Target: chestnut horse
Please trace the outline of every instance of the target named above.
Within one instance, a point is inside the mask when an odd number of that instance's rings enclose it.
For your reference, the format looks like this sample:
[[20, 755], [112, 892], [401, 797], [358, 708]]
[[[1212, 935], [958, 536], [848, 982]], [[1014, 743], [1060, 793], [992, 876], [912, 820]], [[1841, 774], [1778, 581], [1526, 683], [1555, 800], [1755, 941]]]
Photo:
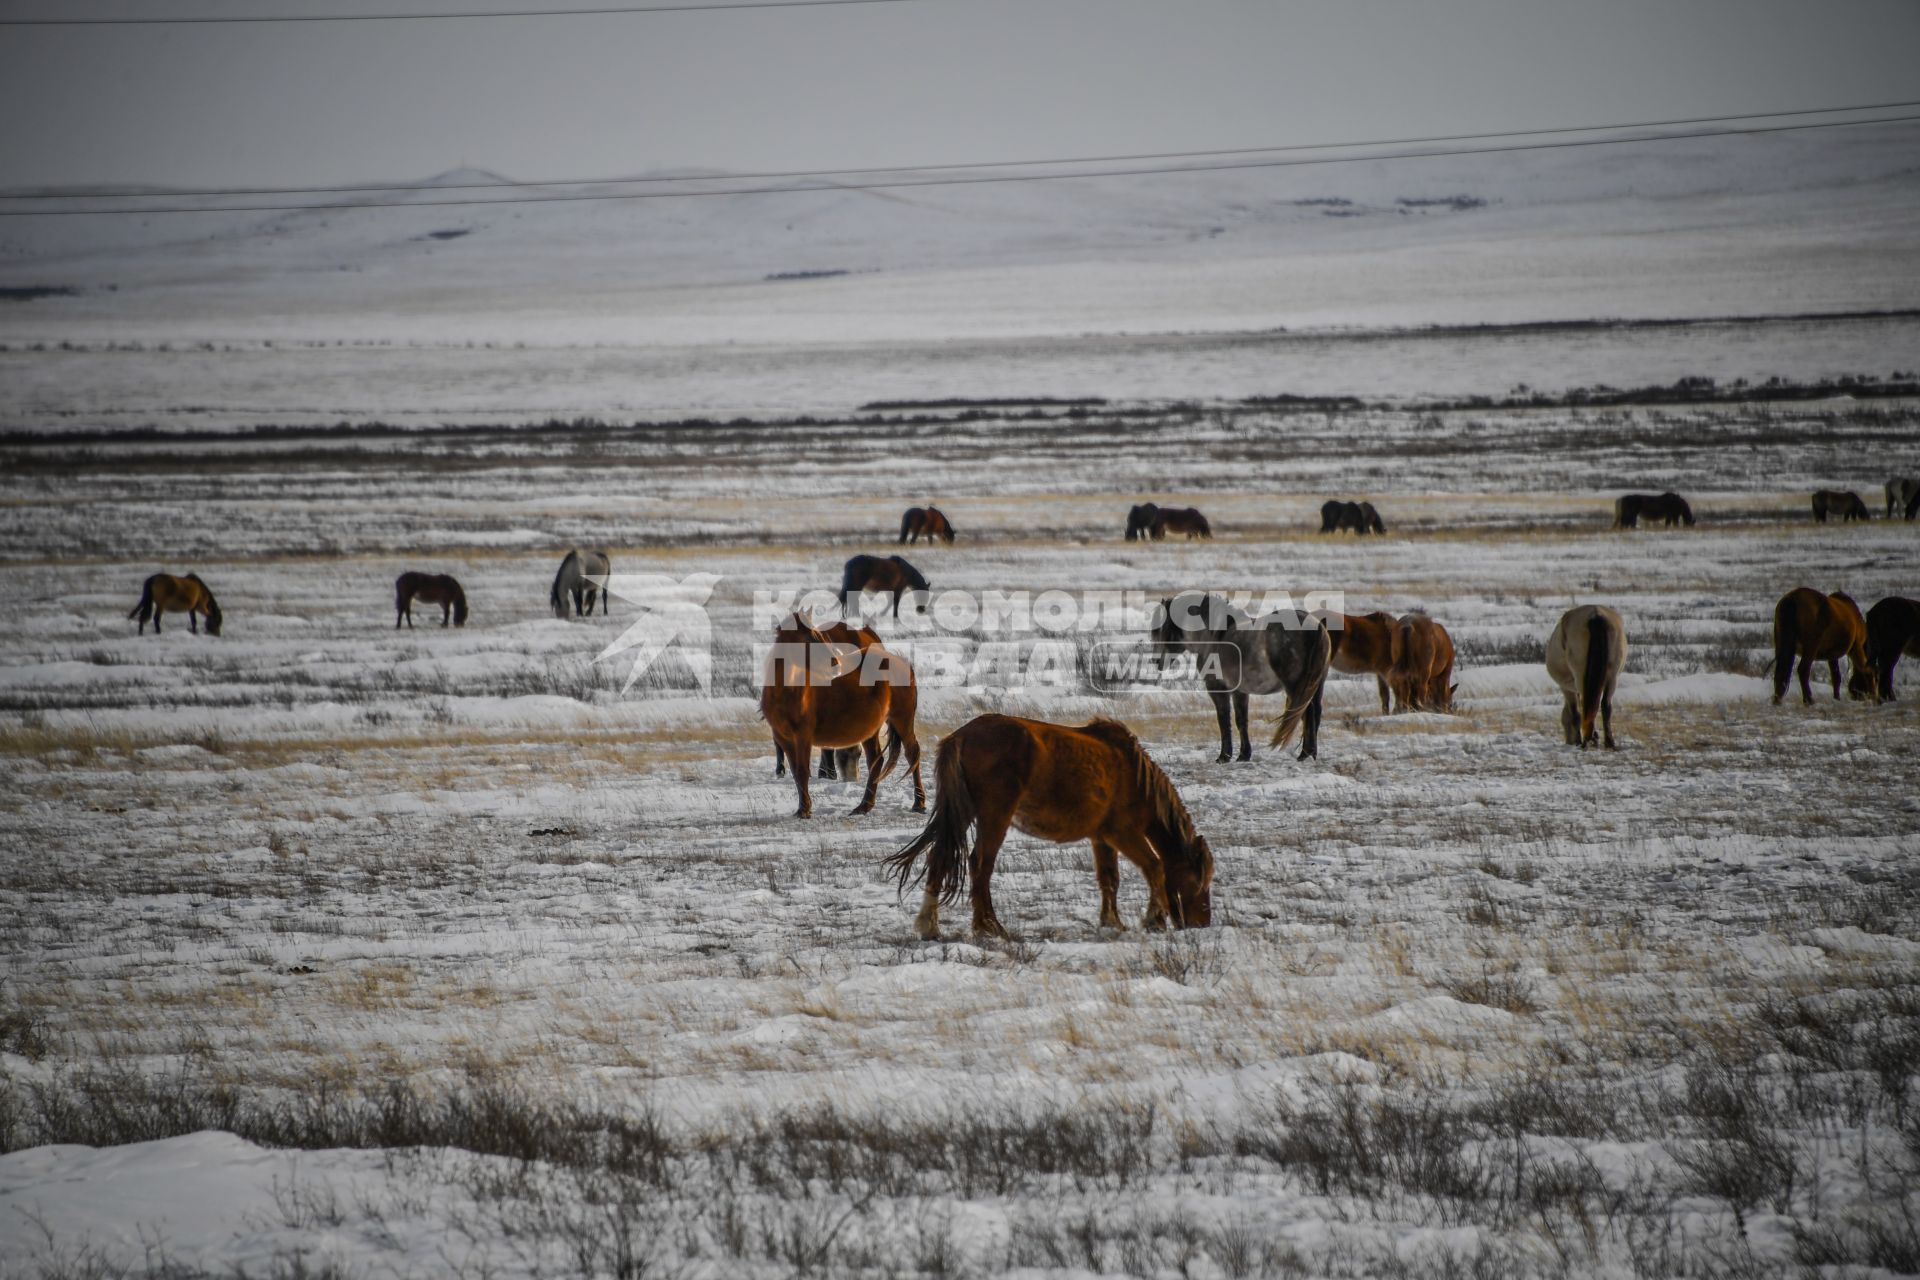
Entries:
[[1400, 711], [1450, 711], [1456, 685], [1450, 683], [1456, 649], [1446, 628], [1423, 613], [1411, 613], [1395, 621], [1390, 632], [1391, 665], [1386, 681], [1393, 693]]
[[144, 634], [146, 623], [151, 618], [157, 636], [161, 631], [161, 616], [165, 611], [186, 612], [189, 618], [190, 631], [198, 635], [197, 615], [205, 614], [207, 633], [216, 637], [220, 634], [223, 619], [221, 611], [212, 593], [197, 575], [190, 573], [181, 578], [158, 572], [145, 580], [140, 600], [127, 616], [131, 620], [137, 618], [140, 624], [139, 633]]
[[450, 575], [433, 575], [409, 571], [396, 578], [396, 629], [400, 629], [402, 618], [410, 630], [413, 626], [411, 603], [416, 599], [427, 604], [440, 604], [443, 609], [443, 627], [451, 620], [453, 626], [465, 627], [469, 614], [467, 602], [461, 585]]
[[1810, 669], [1815, 661], [1828, 662], [1835, 699], [1840, 699], [1840, 660], [1844, 655], [1850, 662], [1849, 695], [1856, 699], [1876, 696], [1874, 669], [1867, 656], [1867, 627], [1858, 605], [1846, 593], [1825, 594], [1804, 586], [1786, 593], [1774, 610], [1774, 704], [1779, 705], [1785, 694], [1797, 656], [1800, 662], [1798, 676], [1805, 704], [1811, 705]]
[[761, 691], [760, 712], [772, 731], [777, 753], [790, 762], [799, 802], [795, 817], [811, 817], [808, 763], [814, 746], [830, 749], [860, 746], [865, 754], [868, 778], [862, 800], [852, 813], [857, 816], [873, 810], [879, 784], [899, 757], [899, 738], [882, 761], [878, 733], [888, 723], [894, 685], [908, 682], [898, 668], [898, 660], [877, 647], [863, 651], [857, 643], [832, 641], [819, 629], [795, 613], [777, 625]]
[[975, 935], [1008, 936], [995, 912], [990, 890], [996, 859], [1009, 827], [1060, 844], [1091, 840], [1100, 899], [1099, 926], [1122, 929], [1117, 907], [1120, 854], [1139, 867], [1150, 892], [1143, 928], [1209, 926], [1214, 856], [1205, 838], [1197, 833], [1175, 787], [1125, 726], [1107, 719], [1078, 728], [987, 713], [945, 737], [937, 752], [935, 805], [921, 835], [886, 860], [904, 893], [923, 854], [925, 887], [914, 929], [923, 940], [938, 937], [940, 907], [968, 888]]
[[1126, 541], [1145, 540], [1152, 536], [1152, 530], [1158, 518], [1160, 509], [1156, 504], [1149, 502], [1134, 505], [1129, 512], [1125, 535]]
[[923, 536], [931, 543], [936, 536], [950, 546], [954, 541], [956, 534], [949, 520], [939, 509], [930, 506], [909, 508], [903, 515], [899, 542], [913, 545]]
[[[913, 812], [926, 812], [926, 796], [921, 765], [921, 750], [915, 726], [917, 707], [917, 684], [911, 664], [903, 657], [885, 649], [878, 634], [869, 627], [851, 628], [842, 620], [817, 629], [830, 646], [853, 646], [861, 652], [863, 666], [871, 662], [873, 671], [883, 667], [893, 675], [886, 724], [888, 730], [887, 759], [881, 773], [890, 772], [904, 751], [914, 788]], [[856, 778], [862, 745], [833, 749], [822, 747], [818, 775], [821, 779]], [[785, 752], [776, 738], [776, 777], [784, 776], [788, 764]]]
[[1549, 638], [1546, 649], [1546, 665], [1550, 675], [1563, 692], [1562, 722], [1565, 743], [1585, 749], [1595, 741], [1595, 721], [1598, 716], [1607, 750], [1617, 749], [1611, 734], [1611, 704], [1618, 676], [1624, 667], [1627, 645], [1623, 619], [1617, 611], [1601, 604], [1574, 607], [1564, 615]]
[[1170, 532], [1184, 535], [1189, 539], [1211, 539], [1213, 535], [1206, 517], [1196, 508], [1177, 509], [1160, 507], [1150, 529], [1150, 535], [1153, 540], [1161, 540]]
[[1882, 599], [1868, 610], [1866, 617], [1868, 657], [1875, 676], [1878, 697], [1887, 701], [1895, 701], [1894, 674], [1901, 655], [1920, 657], [1920, 601], [1896, 596]]
[[917, 596], [917, 612], [925, 613], [929, 584], [922, 574], [903, 557], [896, 555], [884, 558], [870, 555], [857, 555], [846, 561], [838, 597], [843, 614], [852, 619], [856, 615], [848, 610], [848, 596], [863, 592], [892, 593], [892, 614], [897, 620], [902, 595], [910, 591]]
[[1331, 666], [1334, 671], [1351, 674], [1371, 674], [1375, 675], [1383, 715], [1390, 711], [1390, 688], [1388, 677], [1393, 668], [1392, 637], [1396, 619], [1390, 614], [1378, 611], [1362, 615], [1342, 614], [1326, 611], [1317, 615], [1325, 621], [1332, 644]]
[[1826, 523], [1830, 517], [1837, 516], [1844, 522], [1867, 521], [1870, 517], [1869, 509], [1856, 491], [1823, 490], [1813, 492], [1811, 503], [1813, 519], [1818, 523]]
[[1686, 500], [1676, 493], [1667, 492], [1658, 495], [1636, 494], [1623, 495], [1616, 500], [1614, 528], [1636, 528], [1640, 519], [1661, 520], [1670, 528], [1682, 523], [1690, 527], [1695, 525], [1696, 521]]

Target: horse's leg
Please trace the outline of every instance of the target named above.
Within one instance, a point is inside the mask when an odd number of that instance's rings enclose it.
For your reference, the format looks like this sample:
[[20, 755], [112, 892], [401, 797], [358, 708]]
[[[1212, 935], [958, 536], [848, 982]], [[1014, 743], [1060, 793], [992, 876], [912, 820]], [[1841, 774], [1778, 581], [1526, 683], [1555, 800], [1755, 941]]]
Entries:
[[1234, 713], [1239, 733], [1240, 747], [1237, 757], [1238, 761], [1245, 762], [1252, 759], [1252, 750], [1248, 727], [1249, 709], [1249, 694], [1237, 691], [1232, 696]]
[[822, 748], [820, 755], [820, 759], [817, 776], [822, 779], [831, 780], [838, 780], [837, 759], [835, 751], [830, 748]]
[[811, 818], [811, 803], [809, 777], [811, 771], [812, 749], [810, 729], [803, 726], [785, 745], [798, 795], [798, 806], [794, 816], [800, 818]]
[[443, 603], [443, 628], [450, 625], [451, 602]]
[[867, 752], [868, 776], [861, 803], [851, 812], [853, 816], [863, 815], [872, 811], [876, 803], [878, 786], [882, 778], [882, 772], [878, 766], [880, 754], [878, 746], [878, 731], [862, 743]]
[[1578, 730], [1579, 718], [1574, 694], [1570, 692], [1563, 692], [1563, 707], [1561, 719], [1563, 730], [1564, 745], [1578, 745]]
[[1803, 695], [1803, 704], [1812, 705], [1812, 698], [1810, 684], [1810, 673], [1814, 660], [1810, 647], [1800, 661], [1798, 671], [1798, 676]]
[[899, 615], [899, 609], [904, 589], [900, 588], [895, 590], [893, 594], [892, 616], [897, 622]]
[[977, 837], [972, 860], [970, 894], [974, 935], [1007, 938], [1007, 931], [998, 919], [991, 900], [990, 883], [997, 856], [1012, 820], [1014, 803], [1010, 800], [990, 808], [983, 806], [977, 816]]
[[1376, 673], [1377, 686], [1383, 715], [1390, 714], [1390, 692], [1388, 683], [1385, 677]]
[[918, 813], [926, 811], [926, 796], [921, 767], [921, 748], [916, 736], [910, 735], [905, 738], [904, 746], [913, 784], [914, 796], [912, 811]]
[[1613, 690], [1613, 684], [1610, 680], [1603, 690], [1601, 702], [1601, 715], [1604, 745], [1607, 750], [1617, 750], [1617, 745], [1611, 732], [1611, 713]]
[[[198, 616], [195, 610], [190, 608], [188, 612], [190, 628], [190, 633], [197, 635], [198, 631], [197, 622]], [[1836, 698], [1838, 687], [1838, 664], [1836, 660], [1833, 664], [1835, 675]]]
[[1214, 704], [1221, 742], [1217, 762], [1231, 762], [1233, 745], [1231, 718], [1231, 696], [1228, 692], [1209, 689], [1208, 694]]
[[1165, 883], [1165, 870], [1163, 861], [1150, 842], [1139, 831], [1115, 832], [1114, 841], [1120, 851], [1139, 868], [1147, 883], [1149, 894], [1148, 905], [1140, 921], [1141, 927], [1148, 929], [1166, 929], [1170, 912]]
[[1297, 759], [1303, 761], [1310, 759], [1317, 759], [1317, 732], [1322, 716], [1322, 690], [1317, 690], [1304, 716], [1304, 741]]
[[776, 759], [776, 779], [785, 777], [787, 769], [787, 760], [785, 748], [776, 735], [775, 739]]
[[1118, 853], [1114, 846], [1096, 837], [1092, 842], [1094, 862], [1100, 899], [1099, 927], [1118, 931], [1126, 928], [1117, 911]]
[[1838, 657], [1828, 660], [1828, 665], [1830, 669], [1832, 686], [1835, 700], [1840, 700], [1841, 695], [1840, 691], [1841, 687], [1840, 662]]

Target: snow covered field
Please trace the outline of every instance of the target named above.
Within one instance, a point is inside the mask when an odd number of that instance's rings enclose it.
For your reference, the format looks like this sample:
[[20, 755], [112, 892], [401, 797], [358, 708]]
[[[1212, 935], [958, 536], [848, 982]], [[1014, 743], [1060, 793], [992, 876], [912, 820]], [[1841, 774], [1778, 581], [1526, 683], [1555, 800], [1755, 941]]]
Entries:
[[[1910, 126], [1590, 152], [1100, 184], [723, 201], [7, 224], [0, 285], [73, 289], [0, 309], [0, 849], [0, 1275], [1875, 1276], [1920, 1272], [1920, 676], [1909, 662], [1895, 704], [1769, 702], [1770, 609], [1793, 586], [1920, 597], [1920, 524], [1812, 525], [1807, 496], [1920, 472], [1913, 400], [1507, 410], [1279, 409], [1235, 402], [1264, 393], [1403, 398], [1913, 370], [1920, 253]], [[833, 586], [848, 555], [890, 551], [902, 508], [934, 500], [961, 540], [910, 553], [940, 591], [1342, 591], [1350, 609], [1430, 610], [1460, 647], [1458, 713], [1381, 717], [1370, 680], [1332, 678], [1319, 760], [1220, 765], [1204, 696], [956, 686], [923, 692], [924, 745], [985, 710], [1127, 721], [1174, 780], [1217, 855], [1215, 928], [1169, 936], [1101, 933], [1088, 851], [1011, 839], [995, 887], [1013, 942], [918, 941], [880, 862], [920, 828], [898, 777], [861, 820], [848, 783], [816, 784], [816, 819], [796, 822], [749, 687], [754, 595]], [[625, 664], [594, 659], [635, 615], [556, 621], [545, 603], [558, 557], [568, 545], [608, 546], [617, 572], [715, 573], [713, 698], [670, 656], [624, 697]], [[1597, 599], [1622, 609], [1632, 645], [1609, 753], [1564, 749], [1542, 647], [1564, 608]], [[200, 572], [226, 612], [222, 636], [136, 635], [125, 615], [153, 571]], [[392, 629], [392, 579], [404, 569], [455, 573], [473, 604], [467, 628]], [[1126, 544], [1125, 509], [1145, 497], [1206, 510], [1214, 542]], [[1609, 531], [1613, 495], [1674, 488], [1693, 499], [1697, 529]], [[1109, 404], [859, 411], [868, 400], [1103, 396]], [[1318, 536], [1327, 496], [1374, 500], [1388, 537]], [[1475, 332], [1482, 323], [1744, 316], [1686, 327]], [[405, 426], [410, 430], [259, 435], [257, 425]], [[619, 427], [527, 428], [577, 414]], [[1145, 900], [1124, 871], [1123, 916]]]

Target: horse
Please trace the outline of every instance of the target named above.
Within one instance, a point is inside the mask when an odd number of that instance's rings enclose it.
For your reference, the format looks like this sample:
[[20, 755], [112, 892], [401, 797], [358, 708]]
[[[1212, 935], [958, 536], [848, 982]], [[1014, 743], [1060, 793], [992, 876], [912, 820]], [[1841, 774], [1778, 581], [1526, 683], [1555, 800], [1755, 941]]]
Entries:
[[161, 633], [161, 615], [167, 611], [186, 612], [189, 618], [190, 632], [199, 634], [197, 615], [205, 615], [208, 635], [220, 636], [223, 615], [212, 593], [196, 574], [189, 573], [181, 577], [156, 572], [145, 580], [140, 600], [127, 616], [129, 620], [139, 619], [139, 634], [143, 634], [150, 617], [157, 635]]
[[610, 560], [605, 550], [582, 551], [576, 548], [569, 551], [561, 564], [550, 593], [550, 603], [556, 618], [567, 618], [567, 599], [571, 598], [575, 616], [591, 616], [598, 595], [603, 617], [610, 611], [610, 594], [604, 588], [610, 569]]
[[1786, 593], [1776, 605], [1774, 619], [1773, 705], [1778, 705], [1785, 695], [1796, 656], [1800, 659], [1799, 678], [1804, 704], [1811, 705], [1810, 669], [1815, 661], [1828, 662], [1835, 699], [1840, 699], [1840, 660], [1844, 655], [1850, 663], [1849, 695], [1855, 699], [1876, 697], [1875, 671], [1867, 656], [1867, 626], [1858, 605], [1845, 593], [1824, 594], [1811, 588], [1801, 587]]
[[[871, 662], [876, 671], [883, 666], [890, 674], [891, 691], [886, 720], [890, 758], [882, 772], [890, 770], [904, 751], [914, 790], [913, 812], [926, 812], [926, 796], [921, 765], [921, 749], [915, 726], [917, 707], [917, 681], [908, 660], [883, 648], [880, 636], [869, 627], [851, 628], [842, 620], [828, 626], [816, 628], [830, 646], [852, 645], [861, 652], [863, 664], [869, 662], [869, 654], [878, 654]], [[850, 781], [856, 779], [863, 745], [821, 749], [818, 778], [831, 780], [843, 776]], [[776, 777], [784, 776], [787, 766], [787, 755], [776, 739]], [[872, 743], [877, 752], [879, 745], [877, 738]]]
[[1423, 613], [1411, 613], [1394, 622], [1390, 634], [1391, 667], [1386, 682], [1393, 692], [1401, 711], [1451, 711], [1453, 694], [1457, 688], [1450, 680], [1455, 659], [1455, 648], [1450, 636], [1443, 626]]
[[899, 758], [904, 742], [896, 732], [882, 761], [878, 734], [889, 721], [894, 689], [911, 681], [900, 672], [897, 658], [876, 646], [864, 651], [857, 642], [835, 642], [799, 614], [791, 614], [777, 626], [761, 690], [760, 711], [772, 731], [777, 752], [793, 765], [791, 772], [799, 795], [795, 817], [812, 817], [808, 766], [814, 746], [833, 749], [860, 746], [865, 754], [868, 776], [863, 798], [851, 814], [862, 815], [873, 810], [879, 784]]
[[1127, 541], [1145, 540], [1152, 536], [1152, 530], [1158, 518], [1160, 509], [1152, 501], [1135, 505], [1130, 508], [1125, 535]]
[[1639, 519], [1662, 520], [1669, 529], [1682, 522], [1690, 528], [1696, 524], [1691, 508], [1684, 498], [1672, 491], [1657, 495], [1628, 494], [1616, 499], [1614, 528], [1637, 528]]
[[1341, 614], [1326, 610], [1318, 614], [1326, 623], [1332, 645], [1331, 670], [1351, 674], [1373, 674], [1376, 679], [1383, 715], [1390, 711], [1390, 689], [1388, 677], [1393, 668], [1392, 635], [1396, 620], [1391, 614], [1377, 611], [1363, 615]]
[[1904, 511], [1906, 520], [1914, 519], [1916, 505], [1920, 505], [1920, 478], [1906, 477], [1895, 477], [1885, 483], [1886, 515], [1891, 519], [1897, 509]]
[[939, 509], [930, 506], [909, 508], [903, 515], [899, 542], [912, 545], [924, 535], [931, 543], [936, 536], [950, 546], [954, 541], [956, 534], [948, 518]]
[[929, 585], [925, 577], [904, 558], [897, 555], [884, 558], [870, 555], [857, 555], [846, 561], [838, 597], [843, 614], [850, 618], [855, 616], [847, 611], [848, 595], [871, 591], [890, 593], [893, 597], [892, 614], [897, 620], [902, 595], [910, 590], [917, 595], [917, 612], [924, 613]]
[[937, 750], [935, 804], [924, 831], [886, 861], [905, 893], [923, 853], [925, 886], [914, 930], [925, 941], [939, 936], [939, 907], [968, 889], [975, 935], [1008, 936], [995, 912], [990, 887], [997, 856], [1009, 827], [1058, 844], [1090, 840], [1100, 899], [1100, 927], [1123, 929], [1117, 908], [1118, 857], [1123, 854], [1145, 877], [1150, 898], [1140, 924], [1151, 929], [1209, 926], [1214, 859], [1209, 843], [1197, 832], [1174, 786], [1124, 724], [1105, 719], [1075, 727], [986, 713], [945, 737]]
[[1611, 733], [1612, 701], [1619, 673], [1623, 670], [1628, 645], [1622, 616], [1610, 606], [1582, 604], [1566, 612], [1547, 641], [1545, 661], [1549, 674], [1563, 692], [1562, 722], [1565, 744], [1586, 749], [1596, 740], [1595, 723], [1597, 715], [1607, 750], [1618, 749]]
[[1894, 674], [1901, 655], [1920, 657], [1920, 601], [1895, 596], [1885, 598], [1875, 604], [1866, 614], [1867, 652], [1875, 677], [1878, 697], [1886, 701], [1895, 701]]
[[1189, 539], [1211, 539], [1213, 535], [1206, 517], [1196, 508], [1175, 509], [1162, 507], [1158, 511], [1150, 529], [1150, 537], [1156, 541], [1164, 538], [1168, 532], [1183, 534]]
[[1351, 530], [1359, 535], [1374, 533], [1382, 534], [1386, 532], [1377, 511], [1370, 502], [1330, 500], [1321, 507], [1322, 525], [1320, 532], [1324, 534]]
[[443, 627], [451, 620], [453, 626], [464, 627], [470, 614], [465, 595], [459, 583], [450, 575], [433, 575], [410, 571], [400, 575], [395, 581], [396, 611], [396, 629], [400, 628], [403, 619], [410, 630], [413, 626], [411, 603], [417, 599], [427, 604], [440, 604], [443, 609]]
[[1823, 490], [1814, 491], [1812, 498], [1812, 514], [1816, 523], [1826, 523], [1830, 516], [1839, 516], [1843, 522], [1866, 521], [1871, 517], [1861, 496], [1855, 491]]
[[1234, 760], [1232, 723], [1237, 723], [1240, 739], [1239, 762], [1251, 759], [1248, 719], [1249, 695], [1284, 691], [1287, 699], [1270, 746], [1283, 747], [1298, 729], [1304, 729], [1299, 761], [1317, 757], [1317, 731], [1321, 719], [1323, 687], [1334, 650], [1326, 622], [1312, 615], [1284, 609], [1252, 620], [1216, 594], [1189, 592], [1160, 602], [1150, 634], [1156, 643], [1176, 651], [1192, 652], [1199, 658], [1204, 683], [1216, 711], [1221, 743], [1217, 763]]

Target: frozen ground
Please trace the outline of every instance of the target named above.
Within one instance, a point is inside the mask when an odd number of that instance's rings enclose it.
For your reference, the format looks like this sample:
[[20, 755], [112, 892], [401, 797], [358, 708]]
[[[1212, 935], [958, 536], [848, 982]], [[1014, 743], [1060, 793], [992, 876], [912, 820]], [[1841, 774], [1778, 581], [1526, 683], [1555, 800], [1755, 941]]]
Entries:
[[[132, 1274], [1055, 1274], [1888, 1275], [1920, 1266], [1920, 1134], [1910, 1087], [1920, 1056], [1920, 688], [1906, 671], [1898, 704], [1769, 705], [1762, 670], [1771, 602], [1792, 585], [1918, 596], [1915, 525], [1812, 526], [1803, 493], [1821, 483], [1867, 489], [1916, 438], [1910, 405], [1423, 415], [1227, 412], [934, 425], [436, 437], [404, 455], [365, 439], [11, 448], [0, 510], [0, 587], [14, 623], [0, 639], [0, 928], [0, 1266], [23, 1275]], [[820, 784], [818, 819], [797, 823], [743, 681], [752, 592], [828, 585], [854, 550], [886, 550], [901, 507], [935, 498], [962, 541], [913, 554], [939, 588], [1342, 590], [1354, 608], [1431, 609], [1460, 645], [1460, 713], [1381, 718], [1369, 682], [1335, 677], [1320, 761], [1218, 765], [1202, 696], [929, 690], [924, 742], [984, 709], [1127, 720], [1173, 777], [1219, 856], [1215, 929], [1172, 937], [1101, 934], [1087, 852], [1013, 840], [996, 886], [1013, 943], [918, 942], [878, 863], [918, 828], [898, 780], [856, 821], [846, 784]], [[717, 698], [703, 701], [671, 665], [621, 699], [622, 670], [591, 661], [626, 619], [556, 622], [544, 605], [557, 547], [605, 542], [620, 570], [716, 571]], [[1561, 609], [1594, 598], [1621, 606], [1633, 640], [1611, 755], [1563, 749], [1540, 646]], [[137, 637], [125, 616], [147, 571], [197, 569], [222, 599], [224, 635]], [[467, 629], [391, 630], [391, 578], [408, 566], [458, 574], [475, 606]], [[1211, 544], [1126, 545], [1124, 508], [1143, 494], [1203, 505], [1221, 535]], [[1673, 485], [1696, 496], [1696, 530], [1608, 532], [1611, 492]], [[1314, 510], [1329, 493], [1373, 497], [1392, 530], [1386, 539], [1319, 538]]]

